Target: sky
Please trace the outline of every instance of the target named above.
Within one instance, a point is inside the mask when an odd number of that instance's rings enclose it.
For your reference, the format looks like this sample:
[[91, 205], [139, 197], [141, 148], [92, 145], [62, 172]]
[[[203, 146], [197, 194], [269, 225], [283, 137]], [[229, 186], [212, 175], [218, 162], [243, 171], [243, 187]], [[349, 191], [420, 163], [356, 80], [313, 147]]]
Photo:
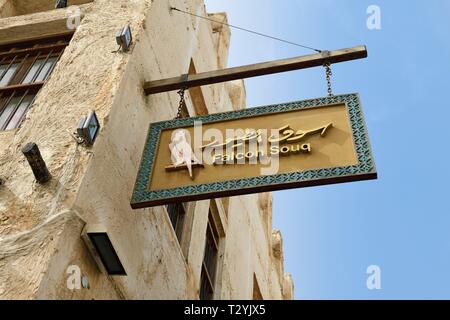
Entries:
[[[296, 299], [450, 299], [450, 212], [448, 183], [450, 179], [449, 164], [449, 131], [450, 105], [445, 99], [450, 88], [450, 43], [448, 35], [450, 28], [450, 0], [413, 1], [399, 0], [285, 0], [281, 1], [255, 0], [205, 0], [208, 12], [227, 11], [229, 23], [320, 49], [333, 50], [365, 44], [368, 48], [369, 58], [332, 65], [334, 94], [359, 93], [367, 125], [378, 173], [377, 180], [274, 192], [273, 226], [282, 231], [285, 265], [285, 271], [293, 275]], [[248, 107], [301, 100], [326, 96], [326, 86], [323, 67], [245, 79]], [[232, 29], [229, 66], [235, 66], [314, 53], [308, 50]], [[380, 266], [381, 289], [367, 289], [367, 268], [372, 265]], [[381, 29], [369, 30], [367, 8], [371, 5], [378, 5], [381, 15]]]

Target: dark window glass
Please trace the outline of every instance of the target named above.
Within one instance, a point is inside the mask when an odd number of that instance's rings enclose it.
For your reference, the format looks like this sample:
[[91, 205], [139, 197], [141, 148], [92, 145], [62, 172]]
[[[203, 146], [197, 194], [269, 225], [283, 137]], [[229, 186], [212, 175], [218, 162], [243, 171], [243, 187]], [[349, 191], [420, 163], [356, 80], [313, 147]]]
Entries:
[[202, 269], [201, 275], [200, 292], [200, 300], [211, 300], [213, 299], [213, 295], [214, 293], [211, 280], [208, 277], [208, 275], [205, 270], [203, 266]]
[[200, 299], [205, 300], [209, 300], [213, 299], [214, 289], [215, 276], [217, 264], [218, 252], [219, 236], [210, 212], [209, 214], [206, 234], [204, 256], [202, 266], [201, 278], [200, 283]]
[[183, 203], [173, 203], [175, 204], [170, 204], [166, 206], [169, 217], [170, 220], [179, 242], [181, 242], [182, 233], [183, 225], [185, 214], [185, 208]]

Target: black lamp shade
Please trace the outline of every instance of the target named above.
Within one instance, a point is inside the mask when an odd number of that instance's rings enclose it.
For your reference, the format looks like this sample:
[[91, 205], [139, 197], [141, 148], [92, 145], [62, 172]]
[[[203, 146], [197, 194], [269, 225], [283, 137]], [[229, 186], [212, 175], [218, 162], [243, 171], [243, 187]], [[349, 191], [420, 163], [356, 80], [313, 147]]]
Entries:
[[67, 2], [69, 1], [65, 0], [56, 0], [55, 8], [63, 8], [67, 7]]
[[100, 127], [100, 125], [97, 117], [95, 112], [93, 110], [87, 117], [83, 117], [80, 121], [77, 128], [77, 133], [79, 137], [83, 138], [84, 142], [89, 146], [92, 146], [98, 134]]
[[126, 272], [106, 232], [95, 232], [93, 233], [87, 233], [87, 234], [97, 253], [100, 258], [102, 263], [106, 270], [109, 275], [126, 275]]
[[116, 38], [117, 44], [121, 46], [124, 51], [128, 51], [130, 47], [132, 42], [132, 37], [131, 28], [129, 25], [125, 27], [122, 30], [117, 33]]

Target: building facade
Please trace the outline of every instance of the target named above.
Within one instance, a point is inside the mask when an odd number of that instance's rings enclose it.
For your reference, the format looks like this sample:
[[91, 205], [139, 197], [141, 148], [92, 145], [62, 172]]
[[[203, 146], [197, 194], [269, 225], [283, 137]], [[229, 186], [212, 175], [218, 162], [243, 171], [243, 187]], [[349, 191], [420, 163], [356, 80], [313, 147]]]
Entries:
[[[224, 13], [208, 14], [202, 0], [68, 0], [68, 7], [55, 9], [55, 0], [0, 0], [0, 299], [293, 299], [292, 277], [284, 272], [281, 234], [272, 228], [271, 193], [265, 193], [131, 210], [130, 200], [146, 137], [149, 123], [175, 118], [179, 100], [176, 91], [146, 96], [142, 88], [145, 81], [226, 68], [231, 31], [223, 25], [170, 10], [171, 6], [220, 21], [227, 21]], [[193, 116], [245, 108], [245, 91], [243, 80], [188, 89], [181, 116]], [[126, 272], [126, 277], [102, 273], [81, 235], [85, 226], [103, 225]], [[101, 128], [94, 145], [90, 148], [78, 143], [73, 134], [80, 119], [93, 110], [97, 113]], [[39, 184], [21, 150], [28, 142], [36, 143], [51, 175], [51, 181]], [[125, 25], [131, 25], [133, 42], [129, 51], [118, 50], [115, 35]]]

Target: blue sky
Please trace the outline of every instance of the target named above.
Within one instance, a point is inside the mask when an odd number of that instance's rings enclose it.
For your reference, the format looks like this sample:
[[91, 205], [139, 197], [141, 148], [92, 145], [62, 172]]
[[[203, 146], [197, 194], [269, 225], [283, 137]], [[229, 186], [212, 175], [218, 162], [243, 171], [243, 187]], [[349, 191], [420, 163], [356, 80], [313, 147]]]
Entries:
[[[450, 245], [449, 164], [449, 130], [450, 104], [445, 100], [450, 86], [450, 0], [415, 1], [361, 0], [307, 0], [285, 1], [247, 0], [206, 0], [207, 10], [211, 12], [226, 11], [230, 23], [321, 49], [331, 50], [366, 44], [370, 58], [333, 65], [333, 87], [336, 94], [360, 92], [370, 138], [379, 176], [378, 180], [274, 192], [273, 225], [282, 231], [284, 242], [285, 270], [294, 276], [295, 299], [450, 299]], [[326, 91], [323, 68], [315, 68], [246, 80], [248, 107], [326, 96]], [[232, 36], [229, 66], [233, 66], [312, 53], [306, 50], [232, 29]], [[381, 267], [381, 290], [368, 290], [366, 286], [366, 268], [373, 264]], [[366, 27], [367, 7], [374, 4], [381, 8], [381, 30], [370, 30]]]

